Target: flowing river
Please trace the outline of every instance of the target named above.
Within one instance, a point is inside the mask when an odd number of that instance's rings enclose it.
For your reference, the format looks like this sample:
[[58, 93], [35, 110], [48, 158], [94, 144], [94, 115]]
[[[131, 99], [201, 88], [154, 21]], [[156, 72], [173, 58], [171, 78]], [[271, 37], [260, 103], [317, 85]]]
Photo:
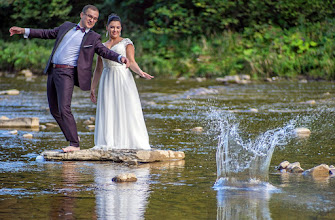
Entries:
[[[18, 129], [18, 134], [9, 133], [14, 129], [0, 129], [0, 219], [203, 219], [335, 219], [335, 177], [312, 178], [301, 174], [281, 173], [275, 169], [282, 161], [287, 160], [292, 163], [298, 161], [305, 170], [320, 164], [335, 165], [335, 84], [331, 82], [310, 82], [306, 83], [292, 82], [254, 83], [243, 85], [231, 84], [225, 85], [209, 80], [202, 82], [187, 80], [181, 81], [157, 78], [153, 80], [136, 79], [152, 147], [167, 150], [176, 150], [185, 151], [186, 160], [130, 166], [109, 162], [78, 162], [36, 161], [36, 157], [45, 150], [59, 149], [67, 144], [63, 135], [58, 127], [36, 130]], [[46, 77], [42, 75], [27, 81], [24, 77], [9, 77], [1, 76], [0, 80], [1, 90], [18, 89], [21, 94], [14, 96], [0, 95], [0, 115], [10, 118], [25, 117], [38, 117], [42, 125], [55, 122], [48, 110], [46, 94]], [[95, 105], [89, 100], [89, 92], [84, 92], [76, 88], [73, 95], [72, 110], [77, 122], [82, 150], [93, 147], [93, 131], [86, 128], [84, 121], [95, 116]], [[138, 178], [137, 182], [120, 184], [111, 181], [119, 173], [134, 173]], [[293, 130], [298, 127], [305, 127], [311, 130], [311, 135], [306, 138], [298, 138], [293, 135]], [[191, 130], [196, 127], [203, 127], [203, 132]], [[26, 133], [32, 134], [34, 138], [23, 138]]]

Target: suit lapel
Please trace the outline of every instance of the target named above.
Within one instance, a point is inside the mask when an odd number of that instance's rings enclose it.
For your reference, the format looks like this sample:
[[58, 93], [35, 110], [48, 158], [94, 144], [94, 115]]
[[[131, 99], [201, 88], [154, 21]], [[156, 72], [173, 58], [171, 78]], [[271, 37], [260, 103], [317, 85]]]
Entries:
[[75, 26], [77, 25], [73, 23], [72, 24], [65, 28], [65, 30], [63, 32], [56, 41], [55, 45], [51, 54], [47, 63], [47, 65], [43, 72], [46, 73], [48, 72], [51, 62], [53, 56], [60, 43], [64, 37], [66, 33]]
[[92, 31], [93, 30], [89, 30], [87, 34], [86, 32], [81, 43], [80, 49], [81, 47], [82, 49], [82, 47], [85, 42], [87, 38], [90, 34]]
[[56, 44], [55, 46], [55, 50], [54, 50], [55, 52], [58, 47], [60, 43], [64, 37], [72, 28], [76, 26], [76, 24], [72, 23], [72, 25], [69, 25], [62, 34], [63, 35], [60, 35], [59, 39]]

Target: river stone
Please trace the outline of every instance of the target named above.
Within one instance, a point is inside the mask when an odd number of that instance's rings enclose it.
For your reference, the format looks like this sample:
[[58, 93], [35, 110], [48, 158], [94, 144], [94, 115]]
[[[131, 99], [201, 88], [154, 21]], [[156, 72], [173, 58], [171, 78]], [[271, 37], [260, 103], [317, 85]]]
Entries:
[[230, 76], [226, 76], [222, 78], [217, 78], [216, 81], [226, 83], [237, 83], [241, 80], [239, 76], [237, 75], [228, 75]]
[[314, 100], [309, 100], [305, 102], [305, 104], [309, 104], [312, 105], [316, 104], [316, 101]]
[[29, 69], [25, 69], [21, 71], [20, 74], [25, 76], [26, 77], [32, 77], [33, 75], [33, 74]]
[[29, 133], [25, 134], [23, 134], [23, 137], [26, 138], [33, 138], [33, 135]]
[[40, 154], [47, 160], [55, 160], [78, 161], [107, 161], [122, 162], [130, 164], [145, 163], [174, 160], [181, 160], [185, 158], [185, 154], [181, 151], [161, 150], [154, 149], [148, 150], [134, 150], [130, 149], [120, 150], [103, 150], [87, 149], [65, 153], [55, 150], [44, 151]]
[[86, 128], [87, 129], [91, 131], [93, 131], [95, 129], [95, 125], [87, 125]]
[[137, 178], [135, 174], [131, 173], [123, 173], [125, 174], [120, 174], [116, 176], [113, 179], [112, 177], [112, 181], [117, 182], [133, 182], [137, 181]]
[[194, 79], [198, 82], [201, 82], [206, 81], [206, 78], [197, 77]]
[[44, 125], [48, 128], [54, 128], [59, 126], [53, 123], [47, 123]]
[[254, 108], [250, 108], [249, 111], [249, 112], [258, 113], [258, 109]]
[[285, 168], [289, 171], [291, 170], [295, 167], [300, 167], [300, 163], [298, 162], [293, 162], [295, 163], [291, 163]]
[[299, 166], [296, 166], [291, 169], [290, 170], [291, 173], [301, 173], [305, 171]]
[[45, 130], [47, 127], [45, 125], [41, 125], [39, 127], [41, 130]]
[[287, 167], [290, 163], [288, 161], [284, 161], [280, 163], [278, 167], [278, 170], [286, 169]]
[[310, 175], [314, 177], [325, 177], [329, 176], [330, 171], [329, 166], [325, 164], [320, 164], [322, 165], [319, 165], [315, 167], [305, 171], [303, 174], [306, 175]]
[[1, 120], [8, 120], [9, 118], [5, 116], [1, 116], [0, 119]]
[[38, 128], [39, 126], [39, 118], [35, 117], [30, 117], [32, 118], [23, 118], [5, 119], [0, 119], [0, 127], [3, 128], [19, 127], [26, 128]]
[[311, 133], [311, 132], [308, 128], [300, 127], [301, 128], [296, 128], [294, 131], [297, 137], [309, 137]]
[[17, 130], [13, 130], [8, 133], [15, 135], [19, 133], [18, 132]]
[[12, 90], [0, 91], [0, 95], [19, 95], [20, 91], [19, 93], [19, 90], [14, 89], [10, 89]]
[[217, 82], [228, 83], [245, 84], [247, 84], [251, 82], [250, 79], [251, 79], [250, 75], [230, 75], [226, 76], [222, 78], [221, 77], [217, 78], [216, 79]]
[[85, 120], [83, 123], [83, 124], [88, 125], [94, 124], [93, 123], [93, 121], [89, 120]]
[[203, 127], [195, 127], [190, 130], [194, 132], [200, 132], [198, 133], [203, 132]]
[[199, 96], [213, 94], [217, 94], [220, 92], [216, 89], [209, 88], [199, 87], [201, 88], [190, 89], [190, 90], [185, 92], [183, 96], [186, 97], [195, 96]]
[[241, 76], [240, 74], [240, 78], [243, 80], [247, 80], [247, 81], [251, 80], [251, 76], [246, 74], [242, 74]]

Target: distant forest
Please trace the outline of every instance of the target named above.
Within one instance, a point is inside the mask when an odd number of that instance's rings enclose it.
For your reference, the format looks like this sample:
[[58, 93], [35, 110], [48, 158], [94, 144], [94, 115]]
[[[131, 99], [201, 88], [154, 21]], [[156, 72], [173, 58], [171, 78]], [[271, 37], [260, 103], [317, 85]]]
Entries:
[[[181, 76], [192, 77], [199, 76], [208, 78], [236, 74], [249, 74], [254, 78], [260, 78], [277, 76], [290, 78], [300, 76], [313, 79], [335, 79], [334, 50], [335, 22], [334, 18], [335, 10], [335, 2], [328, 0], [248, 0], [191, 0], [187, 1], [141, 0], [108, 0], [104, 1], [98, 0], [93, 3], [101, 10], [99, 20], [94, 30], [104, 36], [107, 17], [111, 13], [117, 13], [122, 19], [123, 30], [121, 35], [130, 38], [135, 42], [137, 60], [146, 71], [156, 75], [177, 77]], [[74, 22], [79, 22], [79, 15], [83, 7], [93, 2], [74, 0], [1, 0], [0, 10], [3, 20], [0, 25], [0, 49], [4, 51], [0, 57], [0, 70], [5, 71], [18, 71], [25, 68], [30, 68], [37, 73], [41, 71], [53, 43], [38, 40], [24, 40], [17, 36], [10, 38], [7, 30], [13, 25], [22, 27], [41, 28], [53, 28], [68, 20]]]

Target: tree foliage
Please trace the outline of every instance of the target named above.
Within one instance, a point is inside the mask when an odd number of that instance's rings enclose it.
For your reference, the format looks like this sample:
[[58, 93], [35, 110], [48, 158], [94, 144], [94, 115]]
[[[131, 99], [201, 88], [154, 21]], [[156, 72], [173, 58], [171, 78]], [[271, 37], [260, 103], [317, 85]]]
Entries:
[[295, 1], [285, 0], [280, 1], [274, 0], [194, 0], [190, 1], [182, 0], [174, 1], [160, 0], [155, 0], [151, 7], [145, 9], [145, 15], [149, 18], [147, 24], [151, 32], [159, 34], [186, 35], [200, 35], [221, 32], [225, 30], [241, 31], [247, 27], [251, 27], [256, 28], [261, 25], [268, 24], [275, 25], [284, 28], [321, 21], [328, 17], [329, 18], [334, 16], [335, 3], [331, 0], [299, 0]]
[[31, 27], [54, 27], [60, 23], [68, 19], [70, 11], [71, 11], [72, 7], [68, 5], [68, 0], [15, 0], [12, 5], [14, 13], [10, 17], [15, 20], [16, 25], [28, 25]]
[[[98, 0], [93, 3], [100, 8], [100, 20], [97, 25], [97, 29], [103, 29], [108, 15], [113, 12], [119, 14], [122, 18], [125, 25], [130, 27], [130, 32], [141, 28], [156, 34], [166, 34], [172, 36], [198, 36], [219, 33], [225, 30], [238, 31], [242, 31], [247, 27], [256, 28], [262, 25], [267, 24], [278, 26], [285, 29], [303, 24], [307, 24], [322, 21], [328, 18], [334, 17], [335, 11], [335, 2], [331, 0], [283, 0], [279, 1], [275, 0]], [[84, 5], [92, 3], [86, 0], [1, 0], [0, 10], [5, 16], [5, 20], [12, 24], [25, 26], [40, 27], [53, 27], [68, 19], [75, 20], [79, 19], [79, 14]]]
[[[150, 73], [163, 75], [212, 76], [221, 76], [230, 74], [245, 73], [260, 77], [282, 76], [291, 77], [298, 75], [335, 79], [334, 49], [335, 31], [335, 2], [330, 0], [185, 0], [96, 0], [94, 4], [100, 9], [99, 21], [93, 29], [99, 33], [104, 34], [107, 18], [110, 13], [116, 13], [121, 16], [123, 28], [122, 36], [130, 37], [135, 43], [137, 59], [143, 68]], [[79, 23], [79, 14], [84, 6], [93, 2], [86, 0], [0, 0], [0, 12], [4, 21], [0, 24], [0, 38], [9, 38], [8, 27], [15, 25], [25, 27], [51, 28], [57, 26], [66, 20]], [[48, 57], [49, 49], [43, 50], [45, 45], [40, 41], [35, 41], [29, 45], [29, 50], [23, 52], [18, 49], [23, 46], [22, 42], [8, 43], [0, 40], [0, 49], [5, 52], [0, 56], [0, 69], [18, 70], [27, 66], [39, 69], [41, 65], [41, 58]]]

